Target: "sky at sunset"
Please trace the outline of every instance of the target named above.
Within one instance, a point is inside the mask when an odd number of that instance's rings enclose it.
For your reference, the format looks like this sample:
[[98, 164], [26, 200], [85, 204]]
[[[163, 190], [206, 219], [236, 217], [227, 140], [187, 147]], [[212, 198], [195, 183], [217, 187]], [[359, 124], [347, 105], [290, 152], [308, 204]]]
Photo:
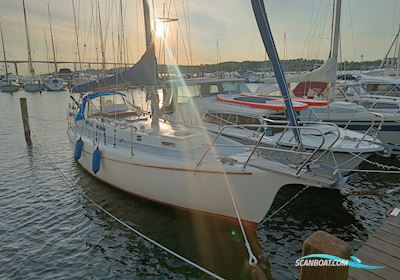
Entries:
[[[264, 60], [265, 54], [249, 0], [154, 0], [155, 16], [160, 18], [163, 14], [163, 3], [165, 3], [165, 14], [180, 21], [168, 24], [165, 35], [168, 52], [178, 53], [178, 63], [185, 64], [215, 63], [217, 59], [217, 40], [222, 61]], [[332, 0], [265, 0], [267, 12], [281, 58], [319, 58], [324, 59], [328, 56], [332, 13]], [[400, 21], [400, 0], [342, 0], [342, 60], [360, 61], [363, 54], [365, 60], [381, 59], [385, 54], [398, 28]], [[51, 53], [47, 4], [49, 2], [52, 14], [53, 30], [58, 60], [76, 61], [76, 44], [71, 0], [26, 0], [29, 31], [31, 40], [33, 60], [46, 60], [45, 39], [46, 32], [50, 58]], [[0, 0], [0, 17], [3, 27], [8, 60], [23, 60], [27, 57], [22, 5], [22, 0]], [[144, 51], [144, 36], [141, 0], [122, 0], [123, 6], [125, 36], [128, 45], [127, 58], [129, 63], [136, 62]], [[90, 23], [95, 21], [97, 0], [74, 0], [80, 38], [81, 60], [96, 61], [95, 40], [94, 29]], [[105, 37], [106, 61], [115, 61], [118, 51], [118, 30], [120, 26], [119, 0], [99, 0], [103, 36]], [[157, 53], [162, 63], [163, 59], [160, 47], [163, 36], [159, 34], [156, 38]], [[47, 72], [47, 66], [34, 65], [38, 72]], [[178, 52], [175, 42], [178, 37]], [[286, 44], [283, 42], [286, 34]]]

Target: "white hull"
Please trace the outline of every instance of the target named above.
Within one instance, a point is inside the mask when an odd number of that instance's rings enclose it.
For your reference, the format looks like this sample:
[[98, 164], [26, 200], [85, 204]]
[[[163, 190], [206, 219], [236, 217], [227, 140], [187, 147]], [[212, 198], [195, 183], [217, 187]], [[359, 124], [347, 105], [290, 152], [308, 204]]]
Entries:
[[46, 83], [46, 89], [50, 91], [63, 91], [65, 88], [64, 83], [60, 80], [55, 80], [58, 82], [54, 82], [54, 80], [50, 80], [50, 81]]
[[29, 82], [27, 83], [25, 83], [24, 86], [25, 91], [30, 92], [39, 92], [43, 90], [43, 85], [39, 83]]
[[16, 92], [20, 89], [19, 85], [12, 85], [14, 84], [10, 85], [1, 86], [1, 91], [9, 93]]
[[[326, 164], [327, 166], [336, 167], [340, 169], [349, 169], [353, 170], [357, 168], [359, 164], [363, 163], [363, 159], [367, 158], [373, 154], [373, 152], [367, 152], [363, 153], [358, 157], [354, 157], [352, 154], [344, 152], [331, 152], [320, 150], [322, 151], [317, 151], [313, 159], [318, 159], [318, 163]], [[275, 158], [279, 161], [287, 164], [291, 164], [295, 159], [290, 154], [290, 147], [287, 147], [288, 151], [287, 152], [283, 151], [274, 151], [272, 154], [271, 151], [267, 150], [264, 152], [272, 158], [277, 157]], [[226, 133], [225, 136], [241, 139], [241, 142], [248, 142], [249, 137], [238, 137], [238, 135], [234, 136], [232, 134]], [[268, 147], [273, 147], [275, 143], [265, 140], [260, 145]], [[346, 174], [348, 172], [342, 172], [342, 174]], [[309, 151], [311, 154], [312, 150]], [[254, 143], [254, 139], [252, 142]]]
[[[330, 147], [331, 143], [336, 139], [336, 135], [325, 135], [327, 138], [321, 149], [314, 155], [313, 160], [318, 159], [318, 163], [325, 164], [332, 167], [337, 167], [340, 169], [356, 169], [359, 164], [363, 162], [363, 158], [366, 158], [377, 152], [383, 152], [383, 147], [377, 144], [366, 142], [361, 143], [356, 141], [352, 142], [347, 140], [346, 137], [351, 138], [351, 137], [361, 139], [362, 135], [357, 135], [353, 132], [340, 130], [343, 135], [343, 139], [339, 139], [337, 143]], [[277, 133], [273, 136], [264, 136], [261, 142], [262, 146], [269, 148], [265, 150], [265, 154], [285, 164], [291, 164], [297, 161], [299, 156], [292, 153], [294, 142], [292, 133], [289, 130], [282, 138], [282, 133]], [[251, 144], [257, 142], [260, 135], [248, 130], [233, 128], [226, 128], [222, 135], [235, 139], [244, 144]], [[316, 137], [302, 133], [302, 139], [307, 151], [311, 154], [322, 141], [318, 136]], [[208, 123], [207, 128], [215, 133], [219, 131], [219, 126]], [[283, 150], [271, 150], [277, 146], [278, 139], [282, 139], [277, 147]], [[355, 158], [350, 152], [360, 156]], [[322, 129], [321, 126], [313, 126]], [[342, 171], [342, 174], [347, 173]]]
[[[106, 145], [100, 143], [99, 148], [102, 154], [100, 171], [95, 175], [92, 171], [92, 155], [95, 148], [92, 139], [82, 137], [84, 144], [82, 154], [79, 163], [89, 172], [97, 178], [124, 191], [149, 199], [178, 207], [236, 218], [228, 187], [230, 187], [238, 207], [242, 219], [247, 221], [256, 223], [260, 222], [267, 213], [279, 189], [287, 184], [299, 184], [319, 186], [313, 178], [311, 173], [309, 177], [303, 177], [288, 173], [271, 170], [267, 166], [259, 167], [249, 166], [244, 170], [235, 165], [227, 165], [207, 163], [196, 169], [195, 164], [179, 159], [163, 158], [156, 155], [137, 151], [134, 155], [130, 157], [130, 149], [114, 149], [112, 144]], [[73, 146], [78, 138], [69, 128], [68, 133], [70, 140]]]
[[[382, 141], [384, 146], [389, 147], [394, 153], [398, 154], [400, 151], [400, 123], [396, 122], [385, 122], [382, 128], [378, 133], [377, 138]], [[365, 123], [359, 122], [352, 122], [349, 129], [362, 133], [366, 132], [365, 126], [366, 127]], [[346, 126], [347, 122], [336, 122], [334, 121], [337, 125], [342, 126]]]

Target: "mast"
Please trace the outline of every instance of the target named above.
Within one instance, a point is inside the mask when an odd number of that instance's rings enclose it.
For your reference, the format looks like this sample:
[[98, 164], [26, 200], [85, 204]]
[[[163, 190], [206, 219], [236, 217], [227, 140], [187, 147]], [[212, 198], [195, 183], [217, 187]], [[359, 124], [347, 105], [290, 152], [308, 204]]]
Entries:
[[76, 14], [75, 9], [74, 0], [70, 0], [72, 1], [73, 15], [74, 21], [74, 25], [76, 40], [77, 53], [79, 65], [80, 66], [80, 70], [82, 70], [81, 55], [80, 56], [79, 39], [78, 27], [77, 25]]
[[341, 11], [341, 4], [342, 0], [336, 0], [336, 3], [334, 3], [335, 7], [335, 11], [334, 16], [335, 17], [333, 35], [331, 50], [331, 55], [330, 59], [334, 59], [334, 66], [333, 64], [335, 76], [333, 80], [331, 82], [331, 86], [329, 99], [331, 100], [335, 97], [336, 93], [336, 80], [337, 66], [338, 54], [340, 37], [340, 33]]
[[[122, 0], [120, 0], [120, 19], [121, 21], [119, 38], [120, 50], [119, 48], [120, 54], [120, 58], [121, 68], [124, 64], [123, 54], [124, 46], [124, 24], [123, 13], [123, 9]], [[126, 68], [126, 65], [125, 66]]]
[[392, 49], [394, 45], [398, 40], [400, 33], [400, 26], [399, 24], [399, 29], [394, 38], [389, 48], [389, 49], [386, 54], [382, 61], [382, 64], [381, 62], [380, 68], [383, 68], [385, 64], [390, 52]]
[[217, 39], [216, 43], [217, 59], [216, 63], [217, 69], [217, 77], [219, 77], [219, 44]]
[[3, 53], [4, 61], [5, 65], [6, 79], [8, 76], [8, 70], [7, 61], [5, 47], [4, 43], [3, 32], [1, 22], [0, 23], [0, 30], [2, 43]]
[[342, 0], [336, 0], [336, 3], [334, 3], [335, 7], [335, 11], [334, 16], [335, 17], [334, 22], [333, 36], [331, 48], [331, 54], [330, 56], [337, 59], [338, 55], [339, 44], [340, 38], [340, 32], [341, 12], [341, 4]]
[[106, 63], [105, 57], [104, 40], [103, 42], [102, 28], [101, 19], [99, 3], [98, 1], [97, 4], [98, 12], [99, 28], [100, 46], [102, 58], [102, 69], [104, 74], [106, 69], [105, 67]]
[[[49, 3], [48, 4], [48, 14], [49, 20], [50, 32], [52, 48], [53, 55], [54, 73], [57, 73], [58, 71], [57, 63], [56, 58], [56, 54], [54, 41], [52, 27], [51, 15]], [[46, 47], [47, 49], [47, 46]]]
[[[293, 107], [288, 87], [274, 41], [269, 23], [265, 9], [264, 2], [261, 0], [251, 0], [252, 7], [263, 42], [273, 67], [274, 72], [281, 92], [284, 98], [286, 108], [285, 110], [291, 126], [298, 127], [297, 121], [297, 117]], [[293, 130], [295, 138], [297, 142], [300, 146], [302, 145], [301, 136], [299, 130], [296, 128]]]
[[[146, 44], [146, 52], [151, 51], [151, 55], [153, 56], [155, 62], [152, 69], [153, 73], [154, 80], [153, 84], [146, 89], [151, 98], [152, 122], [152, 126], [155, 131], [159, 131], [159, 99], [157, 91], [157, 65], [155, 57], [154, 43], [153, 38], [153, 31], [150, 18], [150, 9], [149, 5], [148, 0], [143, 0], [144, 24], [145, 28]], [[153, 6], [151, 11], [154, 11]]]
[[26, 39], [27, 43], [28, 61], [28, 66], [29, 74], [32, 78], [34, 75], [34, 71], [32, 63], [31, 49], [30, 44], [28, 28], [27, 19], [26, 13], [25, 2], [26, 1], [22, 0], [24, 17], [25, 27]]
[[[47, 37], [46, 30], [44, 27], [44, 40], [45, 44], [46, 60], [49, 61], [50, 61], [48, 49]], [[47, 68], [48, 73], [50, 73], [50, 67], [48, 62], [47, 64], [47, 66], [48, 70]]]
[[[399, 76], [400, 64], [400, 43], [399, 36], [397, 36], [397, 45], [398, 43], [397, 50], [398, 51], [397, 54], [396, 71], [396, 78], [400, 77]], [[400, 29], [400, 24], [399, 26], [399, 31]]]
[[177, 28], [176, 39], [176, 63], [178, 67], [179, 65], [179, 46], [178, 39], [179, 39], [178, 37], [179, 33], [178, 35], [178, 30]]

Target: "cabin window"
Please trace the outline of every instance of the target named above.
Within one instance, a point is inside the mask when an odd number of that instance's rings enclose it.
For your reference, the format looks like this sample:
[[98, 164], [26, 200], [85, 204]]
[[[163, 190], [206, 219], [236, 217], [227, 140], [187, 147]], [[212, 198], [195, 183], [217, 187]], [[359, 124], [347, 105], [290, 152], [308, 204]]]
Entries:
[[214, 96], [220, 93], [221, 93], [220, 90], [219, 86], [215, 84], [202, 84], [201, 83], [200, 88], [201, 95], [205, 97], [210, 96]]
[[200, 96], [200, 93], [199, 86], [195, 85], [189, 85], [185, 86], [182, 86], [178, 87], [178, 103], [187, 103], [191, 98]]
[[223, 125], [235, 124], [239, 125], [250, 124], [254, 124], [259, 125], [260, 121], [256, 118], [238, 115], [236, 114], [216, 113], [208, 113], [203, 116], [203, 120], [207, 122], [212, 123]]
[[362, 103], [362, 107], [363, 106], [368, 109], [369, 107], [370, 109], [373, 105], [373, 103], [368, 101], [362, 101], [361, 105]]
[[385, 103], [378, 103], [372, 108], [377, 109], [390, 109], [394, 110], [398, 109], [398, 105], [397, 104]]
[[223, 93], [230, 94], [238, 94], [244, 92], [250, 92], [249, 88], [243, 83], [233, 82], [222, 82], [221, 84]]

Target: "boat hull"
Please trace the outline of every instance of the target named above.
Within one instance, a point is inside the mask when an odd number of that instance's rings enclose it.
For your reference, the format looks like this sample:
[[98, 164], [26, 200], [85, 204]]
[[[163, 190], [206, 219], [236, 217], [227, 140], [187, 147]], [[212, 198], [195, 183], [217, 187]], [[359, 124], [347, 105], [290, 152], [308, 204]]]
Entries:
[[49, 91], [63, 91], [65, 88], [64, 84], [61, 80], [57, 80], [57, 82], [55, 82], [51, 80], [47, 83], [46, 84], [46, 89]]
[[[374, 152], [366, 152], [359, 154], [357, 158], [351, 154], [347, 152], [338, 152], [340, 151], [330, 152], [322, 150], [321, 151], [317, 151], [313, 158], [314, 159], [318, 159], [318, 162], [330, 166], [336, 167], [342, 170], [341, 172], [343, 175], [357, 168], [365, 159], [374, 154]], [[286, 164], [290, 164], [296, 160], [291, 154], [291, 150], [292, 146], [287, 146], [287, 152], [283, 151], [276, 151], [266, 150], [265, 153], [269, 155], [271, 158], [275, 158], [279, 161]], [[225, 136], [236, 139], [240, 142], [245, 144], [249, 144], [253, 143], [258, 140], [249, 136], [241, 135], [233, 133], [223, 133], [224, 137]], [[276, 142], [272, 142], [265, 139], [263, 139], [260, 145], [266, 147], [272, 148], [276, 146]], [[314, 151], [310, 149], [306, 149], [307, 152], [311, 153]], [[281, 148], [285, 149], [285, 146], [281, 146]]]
[[[279, 189], [285, 185], [302, 183], [306, 185], [313, 185], [312, 180], [301, 179], [297, 176], [250, 167], [245, 170], [234, 172], [222, 168], [219, 172], [217, 168], [206, 168], [198, 169], [194, 166], [185, 166], [182, 160], [176, 159], [176, 162], [168, 163], [155, 158], [156, 156], [138, 152], [131, 156], [129, 150], [114, 149], [112, 145], [105, 145], [99, 144], [99, 148], [102, 154], [101, 159], [101, 169], [95, 174], [92, 170], [92, 160], [93, 152], [97, 146], [93, 145], [93, 140], [81, 137], [84, 143], [82, 153], [78, 161], [80, 165], [95, 177], [123, 191], [168, 205], [235, 218], [236, 217], [232, 201], [229, 192], [229, 187], [235, 199], [241, 218], [246, 221], [254, 223], [259, 223], [269, 210]], [[72, 145], [78, 140], [73, 131], [69, 130], [68, 134]]]
[[6, 85], [8, 86], [3, 86], [1, 87], [1, 91], [9, 93], [15, 92], [19, 91], [20, 88], [19, 85]]
[[43, 85], [39, 83], [28, 83], [24, 84], [24, 90], [28, 92], [39, 92], [43, 90]]
[[[382, 127], [379, 131], [377, 137], [381, 141], [382, 141], [384, 146], [388, 148], [392, 154], [400, 154], [400, 123], [394, 121], [392, 122], [385, 122]], [[346, 127], [357, 132], [364, 133], [366, 132], [371, 124], [370, 122], [353, 122], [349, 125], [345, 122], [336, 122], [337, 125], [341, 127]]]

